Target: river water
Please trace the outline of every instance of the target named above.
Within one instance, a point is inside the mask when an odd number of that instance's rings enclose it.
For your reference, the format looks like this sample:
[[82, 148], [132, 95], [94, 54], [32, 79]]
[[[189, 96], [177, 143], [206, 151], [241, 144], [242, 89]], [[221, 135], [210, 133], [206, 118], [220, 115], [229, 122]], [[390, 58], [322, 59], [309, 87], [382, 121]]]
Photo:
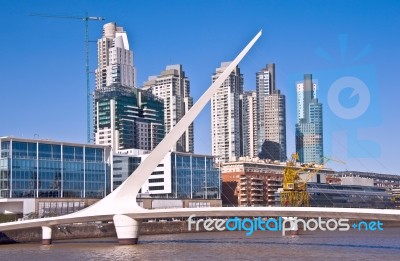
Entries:
[[341, 261], [348, 260], [400, 260], [400, 228], [385, 228], [385, 231], [369, 231], [325, 232], [321, 231], [303, 232], [298, 236], [283, 236], [278, 232], [256, 232], [248, 238], [242, 231], [228, 232], [203, 232], [162, 235], [142, 236], [138, 245], [126, 246], [119, 246], [114, 238], [91, 239], [81, 240], [57, 241], [49, 246], [43, 246], [38, 243], [5, 245], [0, 245], [0, 260], [10, 260], [14, 261], [25, 260], [76, 260], [80, 261], [93, 260], [221, 260], [229, 261], [234, 260], [337, 260]]

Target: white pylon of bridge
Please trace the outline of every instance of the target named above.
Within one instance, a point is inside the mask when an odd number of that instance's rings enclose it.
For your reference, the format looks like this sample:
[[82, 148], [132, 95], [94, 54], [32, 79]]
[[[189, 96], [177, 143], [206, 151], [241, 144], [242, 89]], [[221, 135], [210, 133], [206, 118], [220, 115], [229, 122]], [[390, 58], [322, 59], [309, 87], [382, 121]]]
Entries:
[[79, 212], [74, 213], [73, 215], [84, 215], [121, 214], [131, 213], [142, 208], [137, 205], [136, 200], [139, 191], [143, 185], [157, 166], [162, 160], [199, 114], [219, 88], [263, 33], [260, 30], [257, 34], [231, 63], [219, 77], [171, 130], [149, 155], [127, 179], [114, 191], [106, 197], [95, 204]]

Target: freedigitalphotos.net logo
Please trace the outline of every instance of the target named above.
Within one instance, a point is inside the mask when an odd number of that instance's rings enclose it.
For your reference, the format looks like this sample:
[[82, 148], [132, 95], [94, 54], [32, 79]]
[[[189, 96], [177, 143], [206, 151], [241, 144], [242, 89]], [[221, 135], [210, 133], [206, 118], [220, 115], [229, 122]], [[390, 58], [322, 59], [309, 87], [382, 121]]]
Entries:
[[359, 231], [383, 231], [383, 222], [379, 221], [364, 221], [354, 222], [350, 225], [349, 219], [329, 219], [325, 220], [320, 217], [317, 218], [305, 219], [294, 217], [262, 218], [264, 217], [250, 218], [243, 218], [235, 217], [227, 219], [213, 219], [209, 218], [205, 219], [199, 219], [195, 220], [196, 216], [195, 213], [188, 218], [188, 230], [192, 232], [192, 226], [194, 225], [196, 231], [204, 230], [209, 231], [245, 231], [247, 236], [251, 236], [256, 231], [281, 231], [283, 236], [289, 231], [300, 229], [304, 231], [313, 231], [317, 230], [326, 231], [348, 231], [352, 228]]

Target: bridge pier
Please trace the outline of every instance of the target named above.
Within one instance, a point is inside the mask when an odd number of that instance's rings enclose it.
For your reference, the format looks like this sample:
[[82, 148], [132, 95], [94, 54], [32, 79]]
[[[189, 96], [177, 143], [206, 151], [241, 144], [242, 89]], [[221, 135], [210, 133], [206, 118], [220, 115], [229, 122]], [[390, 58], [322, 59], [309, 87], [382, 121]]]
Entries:
[[130, 245], [137, 244], [139, 235], [139, 232], [141, 220], [137, 220], [133, 219], [128, 216], [124, 215], [114, 215], [113, 218], [114, 224], [116, 231], [118, 239], [119, 244], [122, 245]]
[[42, 245], [48, 245], [52, 244], [52, 228], [48, 226], [42, 226]]

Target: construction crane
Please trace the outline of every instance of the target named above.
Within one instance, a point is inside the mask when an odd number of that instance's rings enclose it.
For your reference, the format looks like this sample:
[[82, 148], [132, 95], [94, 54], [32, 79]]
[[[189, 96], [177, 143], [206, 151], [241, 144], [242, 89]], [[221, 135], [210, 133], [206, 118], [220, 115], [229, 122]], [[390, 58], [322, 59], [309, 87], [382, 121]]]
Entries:
[[299, 169], [296, 169], [296, 163], [298, 160], [298, 155], [299, 154], [295, 153], [291, 155], [291, 160], [288, 161], [284, 170], [283, 177], [283, 190], [280, 194], [280, 202], [281, 206], [308, 206], [309, 198], [307, 192], [303, 190], [299, 190], [298, 185], [298, 181], [300, 178], [298, 173], [306, 168], [308, 166], [304, 166]]
[[90, 112], [91, 114], [90, 105], [90, 99], [91, 95], [90, 90], [90, 82], [89, 59], [89, 35], [88, 22], [91, 21], [102, 21], [106, 19], [103, 17], [96, 17], [88, 16], [88, 13], [85, 13], [85, 16], [72, 16], [60, 15], [38, 14], [30, 14], [30, 16], [34, 16], [51, 18], [66, 19], [71, 19], [80, 20], [84, 21], [85, 29], [85, 59], [86, 83], [87, 99], [86, 97], [87, 105], [87, 143], [91, 143], [91, 123]]
[[[280, 202], [281, 206], [295, 206], [293, 207], [309, 206], [309, 195], [307, 191], [307, 182], [323, 168], [328, 161], [332, 160], [345, 164], [339, 160], [323, 157], [325, 163], [317, 165], [313, 163], [305, 164], [299, 168], [295, 166], [298, 159], [297, 153], [293, 153], [290, 161], [288, 161], [285, 169], [283, 175], [283, 190], [280, 194]], [[305, 179], [301, 179], [299, 173], [309, 170]]]
[[399, 208], [400, 206], [400, 196], [398, 193], [397, 195], [393, 195], [391, 198], [391, 201], [394, 207], [395, 208]]

